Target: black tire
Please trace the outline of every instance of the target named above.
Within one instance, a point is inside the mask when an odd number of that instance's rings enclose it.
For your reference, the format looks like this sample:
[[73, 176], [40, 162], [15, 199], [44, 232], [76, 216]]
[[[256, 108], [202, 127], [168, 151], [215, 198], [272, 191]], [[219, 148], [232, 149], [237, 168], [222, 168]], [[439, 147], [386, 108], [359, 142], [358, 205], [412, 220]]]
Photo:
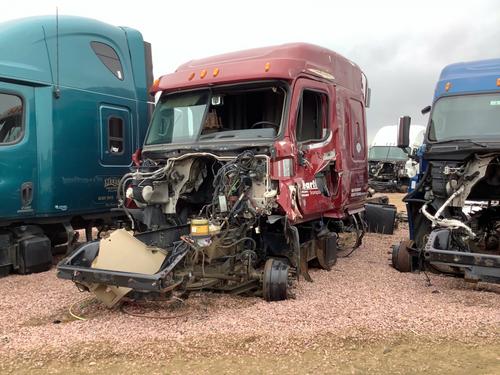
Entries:
[[267, 302], [285, 300], [288, 296], [288, 280], [289, 266], [280, 260], [274, 259], [268, 259], [265, 264], [263, 275], [263, 297]]

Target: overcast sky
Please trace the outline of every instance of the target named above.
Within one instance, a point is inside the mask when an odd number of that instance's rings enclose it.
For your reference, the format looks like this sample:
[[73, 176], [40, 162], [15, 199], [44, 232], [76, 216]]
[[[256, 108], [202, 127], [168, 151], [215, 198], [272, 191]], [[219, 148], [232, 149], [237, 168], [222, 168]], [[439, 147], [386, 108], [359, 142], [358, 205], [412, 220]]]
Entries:
[[[129, 1], [99, 0], [72, 1], [68, 0], [10, 1], [8, 7], [3, 4], [0, 21], [36, 15], [54, 14], [57, 5], [61, 14], [91, 17], [116, 25], [133, 27], [141, 31], [146, 39], [152, 43], [155, 77], [172, 71], [183, 62], [196, 58], [243, 49], [290, 42], [305, 42], [317, 44], [340, 53], [358, 64], [367, 75], [372, 91], [372, 106], [367, 110], [369, 139], [373, 137], [379, 127], [396, 123], [400, 115], [409, 114], [414, 124], [426, 124], [427, 118], [420, 114], [420, 109], [431, 102], [435, 83], [442, 67], [453, 62], [500, 57], [500, 0], [451, 1], [445, 0], [395, 1], [336, 1], [270, 1], [253, 0], [241, 1]], [[0, 50], [0, 55], [8, 52]]]

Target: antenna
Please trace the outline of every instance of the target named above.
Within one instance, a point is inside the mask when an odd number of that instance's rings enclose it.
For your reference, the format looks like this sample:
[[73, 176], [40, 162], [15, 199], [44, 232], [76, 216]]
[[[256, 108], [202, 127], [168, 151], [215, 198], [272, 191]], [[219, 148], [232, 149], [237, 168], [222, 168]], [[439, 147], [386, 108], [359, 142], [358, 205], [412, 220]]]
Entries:
[[59, 98], [60, 96], [60, 90], [59, 83], [60, 85], [59, 68], [59, 28], [58, 7], [56, 7], [56, 84], [54, 92], [55, 98]]

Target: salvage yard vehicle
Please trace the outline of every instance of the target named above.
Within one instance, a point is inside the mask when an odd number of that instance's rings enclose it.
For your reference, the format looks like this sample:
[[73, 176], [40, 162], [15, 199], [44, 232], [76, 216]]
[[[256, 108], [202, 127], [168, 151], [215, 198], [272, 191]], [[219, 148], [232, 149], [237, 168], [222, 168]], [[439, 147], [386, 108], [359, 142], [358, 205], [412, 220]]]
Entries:
[[414, 177], [418, 172], [418, 163], [414, 160], [416, 151], [422, 144], [425, 131], [425, 127], [420, 125], [412, 125], [410, 128], [410, 136], [409, 147], [404, 149], [397, 147], [397, 126], [385, 126], [379, 129], [373, 140], [369, 150], [368, 158], [369, 168], [369, 186], [377, 192], [406, 192], [410, 184], [410, 179]]
[[308, 265], [314, 263], [329, 270], [337, 260], [337, 244], [343, 248], [359, 246], [363, 232], [363, 213], [368, 184], [365, 108], [369, 95], [366, 78], [357, 65], [333, 51], [307, 44], [289, 44], [232, 53], [189, 62], [154, 82], [152, 91], [160, 95], [141, 153], [134, 155], [138, 165], [121, 178], [117, 192], [135, 231], [117, 230], [101, 240], [84, 244], [58, 265], [58, 277], [74, 281], [79, 288], [91, 291], [108, 306], [114, 306], [122, 297], [135, 298], [159, 296], [201, 290], [258, 295], [269, 301], [282, 300], [290, 296], [290, 284], [297, 276], [310, 280]]
[[0, 48], [3, 54], [0, 63], [0, 192], [2, 199], [0, 206], [0, 276], [15, 271], [22, 274], [47, 270], [52, 264], [52, 252], [55, 247], [63, 250], [76, 242], [75, 229], [85, 228], [90, 238], [92, 226], [116, 225], [116, 220], [123, 220], [123, 212], [112, 210], [117, 207], [116, 190], [120, 177], [129, 170], [131, 153], [142, 144], [153, 105], [148, 89], [152, 82], [151, 48], [138, 31], [129, 28], [112, 26], [98, 21], [77, 17], [35, 17], [0, 24]]
[[[500, 68], [500, 58], [449, 65], [443, 69], [436, 87], [433, 105], [425, 108], [422, 113], [431, 112], [420, 163], [420, 174], [415, 189], [404, 198], [407, 206], [410, 231], [410, 238], [393, 247], [392, 262], [395, 268], [403, 272], [424, 269], [464, 277], [469, 280], [479, 281], [500, 282]], [[404, 118], [400, 123], [399, 145], [405, 148], [408, 144], [409, 118]]]

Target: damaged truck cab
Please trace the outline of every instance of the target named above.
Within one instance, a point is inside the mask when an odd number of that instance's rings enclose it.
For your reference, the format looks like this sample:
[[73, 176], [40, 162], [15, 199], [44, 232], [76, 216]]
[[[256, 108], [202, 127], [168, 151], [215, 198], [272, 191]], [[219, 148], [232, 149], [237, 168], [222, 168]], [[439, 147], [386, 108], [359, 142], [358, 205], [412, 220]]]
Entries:
[[[438, 81], [432, 106], [424, 109], [422, 113], [431, 112], [420, 160], [420, 173], [414, 190], [405, 197], [408, 212], [410, 239], [394, 246], [392, 260], [394, 267], [401, 271], [412, 271], [422, 269], [462, 276], [469, 280], [478, 281], [500, 282], [500, 99], [500, 59], [452, 64], [444, 68]], [[409, 121], [402, 121], [399, 130], [399, 144], [403, 147], [407, 146]]]
[[418, 164], [415, 160], [416, 151], [422, 144], [425, 131], [425, 126], [413, 125], [410, 128], [410, 140], [408, 149], [402, 149], [396, 146], [397, 130], [397, 126], [392, 126], [385, 126], [379, 129], [374, 138], [370, 147], [368, 155], [369, 175], [369, 187], [376, 192], [407, 192], [411, 179], [418, 173]]
[[[267, 300], [287, 299], [291, 278], [300, 275], [309, 280], [308, 263], [314, 263], [328, 270], [336, 261], [337, 245], [359, 246], [363, 232], [362, 217], [368, 184], [365, 108], [368, 98], [367, 79], [357, 65], [332, 51], [308, 44], [288, 44], [233, 53], [189, 62], [154, 82], [152, 90], [159, 98], [141, 153], [134, 156], [137, 167], [121, 179], [118, 192], [136, 232], [135, 238], [123, 230], [113, 233], [99, 243], [86, 244], [59, 265], [59, 275], [98, 293], [102, 300], [111, 306], [127, 293], [185, 291], [204, 289], [241, 294], [259, 294]], [[142, 262], [110, 262], [113, 244], [123, 240], [145, 253], [161, 253], [150, 274], [143, 273]], [[103, 245], [111, 248], [105, 255]]]

